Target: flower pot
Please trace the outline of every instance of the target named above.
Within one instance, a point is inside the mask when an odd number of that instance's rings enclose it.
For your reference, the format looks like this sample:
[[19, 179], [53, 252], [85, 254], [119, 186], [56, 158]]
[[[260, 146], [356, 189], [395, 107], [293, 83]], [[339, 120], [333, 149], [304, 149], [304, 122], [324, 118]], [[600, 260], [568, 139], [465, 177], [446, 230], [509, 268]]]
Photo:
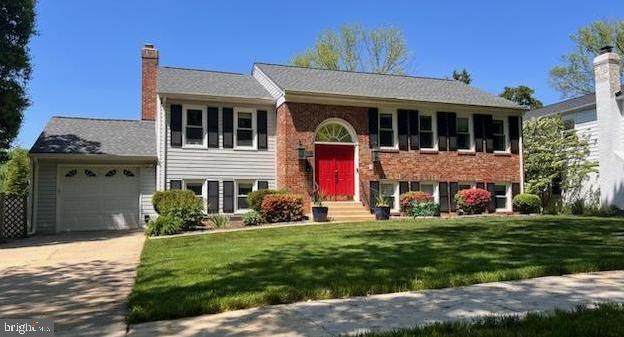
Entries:
[[376, 220], [388, 220], [390, 217], [390, 207], [375, 207], [374, 210], [374, 212]]
[[313, 219], [314, 222], [325, 222], [327, 221], [328, 209], [327, 207], [312, 207]]

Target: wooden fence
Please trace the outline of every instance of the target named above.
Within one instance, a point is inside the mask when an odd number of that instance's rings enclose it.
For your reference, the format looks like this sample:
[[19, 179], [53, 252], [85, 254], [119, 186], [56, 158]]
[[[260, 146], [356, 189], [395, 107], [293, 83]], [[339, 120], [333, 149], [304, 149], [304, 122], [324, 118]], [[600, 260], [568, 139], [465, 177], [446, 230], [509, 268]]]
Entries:
[[28, 196], [9, 196], [0, 194], [0, 241], [8, 239], [27, 237], [27, 204]]

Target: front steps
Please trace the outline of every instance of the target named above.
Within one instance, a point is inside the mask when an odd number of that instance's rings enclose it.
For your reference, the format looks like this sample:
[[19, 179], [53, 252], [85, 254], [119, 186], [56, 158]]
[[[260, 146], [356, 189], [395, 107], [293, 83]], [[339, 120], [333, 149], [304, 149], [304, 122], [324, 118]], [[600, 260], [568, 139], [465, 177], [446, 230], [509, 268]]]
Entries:
[[368, 221], [376, 219], [373, 214], [371, 214], [369, 210], [359, 202], [349, 201], [327, 201], [322, 204], [328, 208], [328, 219], [333, 222]]

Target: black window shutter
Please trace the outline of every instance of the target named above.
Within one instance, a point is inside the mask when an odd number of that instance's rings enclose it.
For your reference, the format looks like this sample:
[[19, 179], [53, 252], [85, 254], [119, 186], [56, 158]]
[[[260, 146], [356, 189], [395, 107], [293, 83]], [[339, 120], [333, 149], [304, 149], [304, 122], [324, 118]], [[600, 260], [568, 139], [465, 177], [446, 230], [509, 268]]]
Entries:
[[450, 210], [451, 212], [455, 212], [457, 208], [456, 206], [455, 197], [455, 196], [458, 192], [458, 183], [456, 182], [450, 182], [449, 184], [449, 188]]
[[509, 116], [508, 120], [509, 128], [510, 143], [511, 147], [511, 151], [514, 155], [519, 153], [519, 143], [520, 129], [519, 124], [520, 126], [520, 121], [518, 116]]
[[207, 181], [207, 204], [208, 202], [207, 209], [208, 213], [219, 213], [219, 181]]
[[449, 198], [448, 183], [446, 182], [439, 182], [439, 192], [440, 210], [444, 212], [448, 212], [449, 210]]
[[222, 108], [223, 122], [223, 148], [233, 148], [233, 108]]
[[267, 111], [261, 110], [257, 110], [257, 123], [258, 145], [258, 149], [264, 150], [268, 149], [267, 123]]
[[378, 148], [378, 108], [369, 108], [368, 113], [368, 120], [369, 142], [369, 148]]
[[410, 110], [412, 111], [409, 111], [409, 125], [410, 141], [411, 149], [414, 150], [418, 150], [420, 146], [419, 145], [419, 115], [418, 111], [414, 110]]
[[233, 213], [234, 211], [234, 182], [232, 181], [224, 181], [223, 184], [223, 212], [226, 213]]
[[492, 115], [484, 115], [483, 118], [484, 122], [485, 140], [486, 138], [485, 144], [486, 142], [486, 152], [491, 153], [495, 152], [494, 151], [493, 132], [492, 120], [493, 121]]
[[477, 182], [476, 185], [477, 188], [481, 189], [485, 189], [485, 183], [481, 182]]
[[173, 190], [178, 190], [182, 189], [182, 180], [170, 180], [170, 189]]
[[490, 192], [491, 196], [491, 198], [490, 203], [488, 208], [489, 212], [493, 213], [496, 209], [495, 194], [495, 184], [493, 183], [487, 183], [487, 191]]
[[372, 212], [372, 210], [376, 205], [376, 200], [378, 195], [379, 189], [380, 186], [379, 181], [371, 181], [369, 182], [370, 192], [369, 190], [370, 198], [370, 202], [369, 206]]
[[208, 143], [208, 148], [218, 148], [219, 146], [218, 128], [219, 116], [219, 112], [217, 107], [207, 107], [207, 121]]
[[258, 181], [258, 190], [263, 190], [268, 189], [268, 181]]
[[409, 192], [409, 186], [410, 188], [409, 182], [405, 181], [401, 181], [400, 183], [399, 181], [399, 195], [401, 195], [405, 193]]
[[483, 144], [485, 136], [484, 127], [483, 115], [479, 114], [475, 114], [474, 116], [473, 114], [473, 128], [475, 136], [475, 151], [478, 152], [483, 152]]
[[437, 112], [437, 120], [438, 142], [438, 149], [441, 151], [448, 151], [448, 114], [445, 112]]
[[411, 182], [410, 183], [410, 191], [419, 191], [420, 189], [419, 182], [417, 181], [413, 181]]
[[[520, 184], [518, 183], [512, 183], [512, 200], [516, 195], [520, 194]], [[514, 212], [516, 209], [514, 206], [513, 208]], [[513, 203], [512, 204], [513, 206]]]
[[173, 147], [182, 147], [182, 105], [174, 104], [170, 106], [170, 128], [171, 132], [170, 145]]
[[456, 113], [450, 112], [447, 115], [447, 120], [448, 130], [447, 128], [448, 143], [449, 151], [456, 151], [457, 149], [457, 143], [456, 122]]
[[399, 150], [405, 151], [409, 150], [409, 111], [399, 109], [397, 112], [398, 130]]

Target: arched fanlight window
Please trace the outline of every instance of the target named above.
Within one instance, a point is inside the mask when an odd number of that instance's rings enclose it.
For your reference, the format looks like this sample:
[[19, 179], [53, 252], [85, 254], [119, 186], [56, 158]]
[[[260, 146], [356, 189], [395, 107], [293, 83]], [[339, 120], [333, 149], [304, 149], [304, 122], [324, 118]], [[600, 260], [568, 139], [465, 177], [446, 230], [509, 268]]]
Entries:
[[73, 177], [77, 174], [77, 170], [75, 169], [73, 169], [69, 171], [65, 174], [65, 177]]
[[342, 125], [338, 123], [329, 123], [322, 126], [317, 132], [315, 140], [318, 142], [326, 142], [349, 143], [353, 143], [353, 140], [348, 130]]
[[96, 175], [96, 173], [88, 169], [85, 169], [84, 172], [85, 175], [89, 177], [95, 177]]
[[135, 175], [132, 171], [125, 169], [124, 168], [123, 173], [124, 175], [130, 177], [134, 177]]
[[108, 171], [105, 175], [107, 177], [111, 177], [115, 175], [116, 175], [117, 171], [114, 169], [112, 169]]

